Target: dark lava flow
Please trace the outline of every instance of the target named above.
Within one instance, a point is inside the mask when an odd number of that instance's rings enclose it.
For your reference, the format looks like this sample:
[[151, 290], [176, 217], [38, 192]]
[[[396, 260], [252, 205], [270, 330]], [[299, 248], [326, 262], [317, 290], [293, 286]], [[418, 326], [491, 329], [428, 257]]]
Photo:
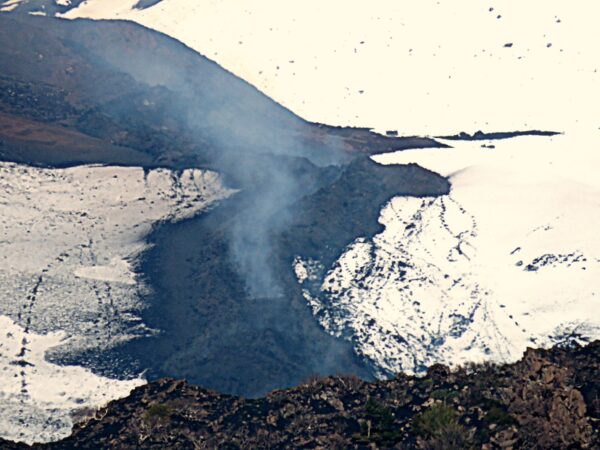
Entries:
[[207, 214], [176, 224], [166, 224], [157, 229], [151, 237], [153, 247], [144, 255], [142, 269], [153, 292], [147, 300], [149, 307], [142, 313], [145, 324], [163, 331], [159, 336], [130, 341], [115, 353], [117, 357], [135, 361], [138, 368], [148, 369], [147, 375], [150, 380], [165, 376], [180, 378], [223, 392], [255, 397], [277, 388], [293, 386], [316, 374], [355, 374], [367, 379], [371, 378], [371, 370], [356, 358], [349, 343], [326, 334], [311, 314], [293, 274], [292, 261], [298, 255], [321, 260], [327, 268], [357, 236], [371, 236], [382, 229], [377, 220], [381, 205], [394, 195], [439, 195], [448, 192], [447, 180], [416, 166], [383, 167], [367, 159], [359, 159], [341, 170], [319, 169], [324, 186], [287, 206], [293, 213], [288, 225], [272, 237], [274, 243], [271, 258], [278, 282], [283, 289], [282, 296], [258, 297], [250, 295], [231, 255], [228, 229], [235, 221], [235, 215], [248, 206], [251, 197], [238, 196], [226, 201]]
[[144, 254], [139, 268], [152, 292], [144, 298], [143, 322], [160, 332], [156, 337], [141, 337], [109, 351], [99, 348], [83, 354], [65, 354], [58, 348], [47, 357], [56, 362], [83, 365], [98, 373], [122, 378], [146, 370], [149, 379], [170, 375], [225, 392], [255, 396], [275, 388], [294, 385], [314, 374], [354, 373], [369, 379], [370, 370], [357, 360], [349, 343], [325, 334], [311, 314], [293, 274], [292, 263], [295, 256], [318, 259], [328, 268], [352, 240], [379, 232], [379, 208], [394, 195], [439, 195], [449, 192], [447, 180], [416, 166], [382, 167], [369, 160], [368, 155], [407, 148], [442, 147], [431, 138], [387, 138], [364, 129], [333, 127], [305, 121], [232, 74], [172, 38], [134, 24], [120, 21], [69, 21], [13, 14], [0, 16], [0, 110], [5, 125], [25, 119], [61, 138], [50, 145], [35, 145], [20, 136], [8, 138], [0, 128], [0, 159], [52, 167], [90, 163], [119, 164], [177, 169], [191, 167], [210, 168], [223, 174], [228, 185], [242, 190], [207, 213], [179, 223], [158, 225], [149, 240], [154, 246]]

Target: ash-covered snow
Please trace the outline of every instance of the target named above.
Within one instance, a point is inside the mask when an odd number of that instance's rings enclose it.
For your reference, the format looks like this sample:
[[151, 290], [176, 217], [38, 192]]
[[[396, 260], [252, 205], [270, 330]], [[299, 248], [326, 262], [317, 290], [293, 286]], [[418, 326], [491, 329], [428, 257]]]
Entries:
[[310, 284], [299, 276], [308, 302], [324, 329], [353, 341], [357, 353], [370, 361], [382, 376], [400, 371], [417, 372], [434, 363], [444, 363], [452, 366], [472, 361], [512, 361], [518, 359], [527, 346], [548, 346], [571, 336], [581, 340], [600, 338], [600, 244], [597, 232], [600, 227], [600, 180], [597, 176], [600, 154], [590, 149], [600, 148], [600, 132], [593, 130], [549, 138], [523, 137], [495, 143], [495, 149], [483, 148], [480, 143], [457, 142], [454, 149], [408, 151], [374, 157], [379, 163], [392, 164], [416, 163], [451, 178], [452, 189], [449, 195], [433, 198], [395, 197], [382, 209], [380, 220], [386, 229], [371, 240], [358, 238], [328, 271], [320, 285]]
[[133, 285], [136, 283], [135, 274], [131, 269], [131, 265], [128, 261], [114, 257], [108, 265], [98, 265], [81, 267], [74, 270], [74, 275], [81, 278], [86, 278], [92, 280], [111, 282]]
[[136, 281], [135, 266], [136, 257], [145, 247], [144, 239], [156, 222], [182, 219], [193, 215], [231, 194], [215, 172], [192, 169], [177, 173], [163, 169], [145, 171], [141, 168], [86, 166], [64, 169], [44, 169], [0, 162], [0, 334], [0, 436], [26, 442], [54, 440], [69, 434], [71, 427], [69, 412], [75, 408], [98, 406], [114, 398], [126, 395], [132, 387], [142, 382], [137, 374], [126, 374], [132, 381], [109, 380], [80, 367], [64, 367], [49, 363], [43, 358], [47, 351], [57, 354], [88, 349], [102, 351], [119, 342], [153, 332], [140, 321], [139, 313], [143, 306], [140, 295], [145, 287]]

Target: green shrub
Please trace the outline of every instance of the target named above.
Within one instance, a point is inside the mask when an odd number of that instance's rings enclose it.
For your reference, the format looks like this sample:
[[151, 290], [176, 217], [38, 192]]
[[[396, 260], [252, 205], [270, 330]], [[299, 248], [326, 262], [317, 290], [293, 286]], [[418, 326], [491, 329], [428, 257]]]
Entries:
[[464, 427], [457, 423], [446, 427], [440, 431], [437, 435], [424, 440], [422, 447], [426, 450], [466, 450], [473, 449], [472, 437], [468, 431]]
[[172, 413], [171, 409], [167, 405], [159, 403], [153, 403], [144, 414], [144, 418], [146, 421], [155, 422], [159, 421], [169, 418]]
[[425, 448], [432, 450], [442, 449], [446, 450], [457, 449], [463, 450], [471, 447], [471, 436], [467, 429], [458, 422], [459, 417], [457, 412], [451, 407], [442, 403], [434, 403], [430, 408], [416, 416], [413, 421], [413, 429], [416, 434], [423, 439]]
[[459, 396], [458, 392], [445, 389], [436, 389], [430, 394], [432, 398], [439, 400], [448, 400]]
[[393, 411], [386, 405], [370, 397], [365, 404], [365, 419], [361, 423], [361, 428], [360, 433], [353, 434], [353, 439], [358, 442], [364, 444], [371, 442], [382, 445], [386, 447], [390, 447], [400, 440], [401, 436], [394, 422], [395, 419]]
[[495, 424], [500, 427], [508, 427], [517, 423], [516, 419], [510, 414], [506, 411], [498, 407], [492, 407], [486, 414], [484, 418], [486, 422], [491, 424]]
[[365, 406], [365, 409], [368, 417], [372, 419], [376, 427], [382, 430], [387, 430], [393, 425], [394, 421], [394, 416], [390, 408], [382, 404], [371, 398], [369, 398]]

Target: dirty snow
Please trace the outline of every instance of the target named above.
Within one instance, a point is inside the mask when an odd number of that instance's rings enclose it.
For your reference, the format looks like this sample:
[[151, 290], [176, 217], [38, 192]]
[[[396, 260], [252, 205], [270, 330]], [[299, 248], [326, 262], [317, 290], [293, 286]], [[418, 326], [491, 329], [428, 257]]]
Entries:
[[140, 168], [87, 166], [65, 169], [45, 169], [0, 162], [0, 343], [0, 417], [0, 436], [27, 442], [53, 440], [65, 436], [72, 429], [68, 412], [74, 408], [92, 407], [127, 394], [132, 387], [142, 382], [136, 374], [121, 374], [134, 380], [120, 381], [99, 377], [80, 367], [60, 367], [43, 358], [47, 351], [55, 355], [84, 350], [102, 351], [124, 340], [152, 333], [140, 320], [139, 313], [143, 307], [140, 295], [145, 287], [136, 281], [136, 258], [146, 246], [144, 239], [155, 223], [189, 217], [233, 193], [224, 187], [217, 173], [193, 169], [178, 173], [162, 169], [146, 171]]

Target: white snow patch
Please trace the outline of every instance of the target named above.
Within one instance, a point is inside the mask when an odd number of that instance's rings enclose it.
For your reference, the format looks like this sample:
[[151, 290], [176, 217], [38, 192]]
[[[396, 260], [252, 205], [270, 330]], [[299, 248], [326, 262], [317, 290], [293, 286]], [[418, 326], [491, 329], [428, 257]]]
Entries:
[[369, 126], [381, 130], [399, 130], [401, 134], [445, 135], [465, 131], [508, 131], [526, 129], [568, 130], [577, 123], [600, 124], [600, 54], [597, 50], [600, 34], [596, 19], [600, 14], [600, 3], [595, 0], [572, 2], [561, 0], [507, 0], [493, 5], [479, 0], [438, 0], [361, 2], [309, 0], [301, 2], [225, 0], [213, 1], [164, 0], [142, 11], [132, 8], [138, 0], [90, 0], [65, 14], [69, 18], [83, 17], [132, 20], [172, 36], [227, 68], [307, 120], [340, 125]]
[[294, 268], [295, 274], [300, 284], [301, 283], [302, 283], [308, 279], [308, 271], [306, 265], [301, 259], [297, 257], [294, 264]]
[[63, 344], [67, 337], [65, 332], [55, 332], [43, 335], [28, 332], [7, 317], [0, 316], [1, 335], [0, 340], [0, 427], [2, 438], [25, 443], [44, 442], [60, 439], [69, 435], [73, 424], [71, 414], [84, 407], [89, 408], [101, 407], [112, 400], [126, 396], [136, 387], [146, 382], [140, 378], [124, 381], [115, 380], [94, 375], [90, 370], [75, 366], [61, 366], [47, 362], [45, 356], [46, 350]]
[[[128, 339], [152, 333], [138, 315], [143, 306], [140, 296], [145, 287], [136, 282], [135, 258], [146, 246], [145, 237], [157, 222], [178, 220], [198, 213], [234, 192], [224, 187], [217, 173], [190, 168], [179, 173], [164, 169], [148, 170], [130, 167], [81, 166], [67, 169], [44, 169], [0, 162], [0, 315], [9, 317], [17, 323], [0, 332], [0, 376], [5, 376], [0, 384], [3, 411], [0, 423], [0, 436], [29, 442], [59, 439], [70, 432], [70, 422], [64, 417], [79, 389], [83, 396], [77, 407], [91, 406], [129, 392], [131, 384], [95, 377], [82, 368], [64, 368], [43, 362], [43, 352], [62, 353], [83, 350], [104, 350]], [[15, 341], [22, 345], [23, 360], [32, 363], [31, 355], [36, 353], [35, 366], [25, 365], [22, 377], [11, 377], [13, 372], [22, 366], [13, 366]], [[46, 422], [47, 410], [58, 409], [57, 419]], [[21, 390], [24, 382], [28, 396], [24, 408]], [[38, 418], [19, 422], [23, 414], [34, 415]], [[67, 393], [65, 397], [53, 394], [54, 390]], [[135, 378], [137, 374], [120, 374]]]
[[3, 2], [0, 6], [0, 12], [8, 12], [12, 11], [18, 7], [20, 3], [21, 3], [25, 0], [8, 0], [10, 1]]
[[491, 360], [505, 362], [518, 360], [527, 346], [548, 346], [571, 336], [583, 341], [600, 338], [600, 315], [590, 313], [600, 308], [600, 240], [597, 235], [600, 224], [600, 179], [596, 176], [600, 163], [600, 153], [592, 150], [600, 147], [600, 132], [594, 131], [549, 138], [526, 137], [494, 142], [496, 149], [482, 148], [482, 142], [452, 142], [453, 149], [417, 150], [377, 156], [375, 160], [384, 163], [416, 163], [452, 178], [451, 194], [435, 198], [395, 197], [382, 209], [380, 221], [386, 229], [372, 240], [359, 239], [347, 249], [327, 274], [322, 285], [304, 295], [319, 321], [331, 334], [351, 338], [358, 354], [370, 360], [383, 376], [400, 371], [417, 372], [436, 362], [455, 365], [471, 361]]
[[105, 266], [93, 266], [81, 267], [74, 270], [75, 276], [94, 280], [112, 282], [133, 285], [136, 283], [135, 274], [132, 270], [130, 262], [117, 258], [113, 258], [110, 264]]
[[298, 280], [301, 284], [308, 281], [313, 281], [318, 280], [319, 275], [324, 269], [322, 265], [317, 261], [311, 258], [304, 259], [298, 256], [294, 258], [293, 268], [296, 276]]

